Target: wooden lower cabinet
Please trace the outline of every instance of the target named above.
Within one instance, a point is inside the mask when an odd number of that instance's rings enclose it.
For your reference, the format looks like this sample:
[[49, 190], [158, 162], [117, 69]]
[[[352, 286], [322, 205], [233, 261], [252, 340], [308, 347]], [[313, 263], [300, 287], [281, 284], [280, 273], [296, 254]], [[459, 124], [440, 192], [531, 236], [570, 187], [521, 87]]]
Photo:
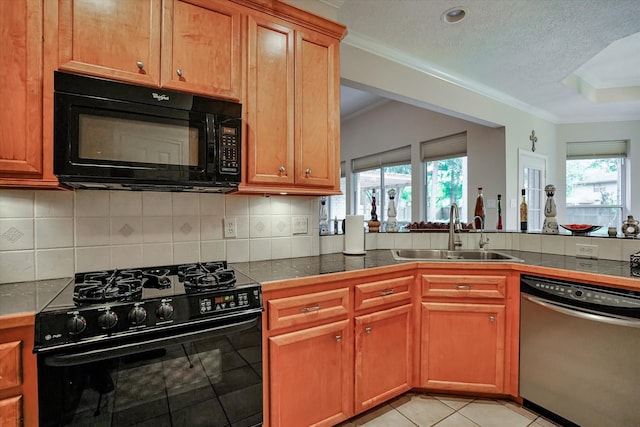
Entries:
[[421, 364], [420, 387], [452, 391], [495, 393], [504, 393], [506, 308], [504, 304], [448, 303], [440, 303], [422, 302]]
[[352, 336], [352, 324], [348, 319], [271, 337], [268, 340], [269, 362], [269, 393], [270, 401], [269, 426], [287, 427], [332, 426], [345, 419], [351, 414], [353, 389]]
[[411, 338], [412, 328], [412, 303], [402, 306], [355, 317], [355, 409], [356, 413], [377, 405], [410, 389], [411, 385], [412, 363], [412, 342]]
[[37, 390], [37, 376], [36, 359], [32, 352], [34, 341], [34, 314], [20, 314], [0, 317], [0, 427], [9, 427], [20, 426], [29, 427], [38, 425]]

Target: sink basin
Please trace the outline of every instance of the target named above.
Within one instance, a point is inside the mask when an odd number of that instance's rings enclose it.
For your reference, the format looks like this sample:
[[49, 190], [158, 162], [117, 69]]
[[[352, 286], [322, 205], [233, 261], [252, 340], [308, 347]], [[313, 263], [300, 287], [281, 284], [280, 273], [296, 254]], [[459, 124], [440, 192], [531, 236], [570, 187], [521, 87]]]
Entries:
[[428, 249], [395, 249], [391, 251], [395, 260], [415, 260], [438, 261], [449, 261], [498, 262], [502, 261], [515, 262], [525, 262], [516, 257], [492, 250], [450, 250]]

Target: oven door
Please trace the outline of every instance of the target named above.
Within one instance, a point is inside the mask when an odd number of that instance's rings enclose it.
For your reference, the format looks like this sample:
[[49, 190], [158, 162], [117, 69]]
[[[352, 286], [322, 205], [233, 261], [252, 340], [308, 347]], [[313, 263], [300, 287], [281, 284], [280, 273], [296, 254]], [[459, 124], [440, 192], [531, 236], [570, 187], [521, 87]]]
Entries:
[[262, 426], [262, 356], [260, 315], [253, 315], [234, 323], [113, 345], [104, 349], [98, 344], [77, 350], [67, 349], [63, 352], [38, 353], [39, 411], [39, 426], [140, 426], [145, 425], [168, 426]]

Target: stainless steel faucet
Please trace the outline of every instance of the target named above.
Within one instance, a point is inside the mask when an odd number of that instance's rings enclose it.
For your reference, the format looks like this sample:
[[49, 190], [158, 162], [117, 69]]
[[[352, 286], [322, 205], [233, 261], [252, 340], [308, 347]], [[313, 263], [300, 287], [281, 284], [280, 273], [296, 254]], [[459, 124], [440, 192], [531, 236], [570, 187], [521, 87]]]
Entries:
[[[449, 233], [448, 250], [455, 250], [455, 248], [463, 246], [459, 234], [461, 227], [459, 216], [459, 211], [458, 206], [454, 203], [452, 203], [450, 208], [449, 229]], [[455, 215], [455, 220], [453, 219]]]
[[475, 220], [476, 218], [480, 220], [481, 227], [480, 229], [480, 233], [479, 248], [483, 250], [485, 246], [489, 244], [489, 240], [488, 236], [486, 240], [485, 241], [483, 236], [484, 226], [484, 221], [482, 217], [480, 216], [475, 216], [472, 221], [473, 227], [474, 230], [478, 230], [477, 229], [475, 225]]

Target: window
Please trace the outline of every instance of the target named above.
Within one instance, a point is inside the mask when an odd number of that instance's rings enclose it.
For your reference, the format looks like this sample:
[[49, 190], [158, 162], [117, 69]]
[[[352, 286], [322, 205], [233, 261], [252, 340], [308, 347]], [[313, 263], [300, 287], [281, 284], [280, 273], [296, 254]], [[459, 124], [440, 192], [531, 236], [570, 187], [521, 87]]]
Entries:
[[587, 224], [603, 226], [593, 234], [606, 234], [608, 226], [618, 227], [623, 222], [625, 193], [627, 141], [603, 141], [601, 142], [567, 143], [566, 180], [566, 223]]
[[426, 173], [425, 210], [426, 221], [437, 222], [448, 222], [450, 208], [453, 202], [458, 206], [461, 219], [467, 218], [467, 177], [466, 132], [437, 139], [426, 141], [421, 144], [421, 155]]
[[352, 160], [352, 169], [354, 173], [354, 208], [355, 214], [364, 215], [366, 221], [371, 218], [371, 208], [373, 191], [375, 188], [376, 202], [376, 212], [378, 219], [381, 223], [381, 230], [385, 231], [388, 218], [389, 197], [387, 192], [393, 188], [396, 192], [394, 203], [396, 207], [396, 217], [399, 228], [411, 222], [411, 187], [412, 183], [410, 158], [411, 150], [409, 145], [401, 148]]

